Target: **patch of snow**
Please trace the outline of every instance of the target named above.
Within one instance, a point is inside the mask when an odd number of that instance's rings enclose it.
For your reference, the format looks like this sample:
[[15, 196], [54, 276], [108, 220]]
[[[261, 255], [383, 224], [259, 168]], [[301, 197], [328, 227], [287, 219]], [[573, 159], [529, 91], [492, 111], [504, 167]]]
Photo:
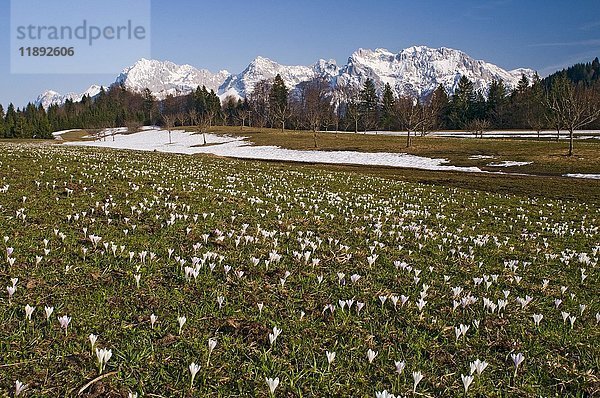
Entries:
[[[484, 132], [483, 138], [526, 138], [537, 139], [538, 135], [537, 131], [527, 130], [512, 131], [492, 130], [493, 131]], [[465, 131], [440, 131], [427, 134], [430, 136], [464, 138], [476, 138], [474, 133]], [[597, 138], [600, 132], [593, 130], [579, 130], [574, 132], [574, 138], [579, 139], [586, 139]], [[544, 130], [539, 133], [539, 138], [548, 139], [556, 139], [557, 135], [556, 130]], [[569, 136], [569, 131], [560, 131], [560, 139], [567, 139]]]
[[132, 134], [116, 134], [101, 141], [69, 142], [64, 145], [88, 146], [187, 154], [197, 154], [202, 153], [234, 158], [332, 164], [338, 164], [380, 166], [412, 168], [428, 170], [472, 172], [483, 172], [478, 167], [462, 167], [447, 165], [448, 159], [436, 159], [399, 153], [370, 153], [351, 151], [319, 151], [293, 150], [272, 146], [255, 146], [241, 138], [222, 136], [211, 134], [205, 134], [207, 146], [203, 146], [203, 135], [177, 130], [171, 132], [171, 144], [169, 144], [169, 133], [164, 130], [148, 130]]
[[527, 165], [532, 163], [534, 162], [528, 162], [508, 161], [500, 161], [502, 162], [494, 163], [490, 163], [486, 166], [493, 167], [505, 167], [518, 166], [522, 166]]
[[[529, 130], [510, 131], [500, 130], [489, 131], [484, 133], [483, 138], [524, 138], [537, 139], [539, 134], [535, 131]], [[427, 134], [426, 137], [439, 137], [462, 138], [476, 138], [474, 133], [465, 131], [435, 131]], [[407, 131], [374, 131], [360, 132], [357, 133], [345, 131], [338, 131], [337, 134], [363, 134], [372, 135], [395, 136], [407, 136]], [[600, 131], [594, 130], [578, 130], [574, 132], [574, 139], [600, 139]], [[552, 139], [556, 139], [557, 135], [556, 131], [548, 130], [540, 132], [539, 138]], [[561, 139], [568, 139], [568, 131], [561, 131], [560, 136]], [[319, 131], [322, 133], [337, 133], [334, 131]], [[416, 135], [412, 131], [411, 135]], [[421, 134], [417, 133], [417, 137]]]
[[596, 179], [600, 180], [600, 174], [566, 174], [563, 176], [568, 177], [575, 178], [592, 179]]
[[488, 155], [473, 155], [469, 156], [469, 159], [473, 160], [484, 159], [494, 159], [494, 156]]

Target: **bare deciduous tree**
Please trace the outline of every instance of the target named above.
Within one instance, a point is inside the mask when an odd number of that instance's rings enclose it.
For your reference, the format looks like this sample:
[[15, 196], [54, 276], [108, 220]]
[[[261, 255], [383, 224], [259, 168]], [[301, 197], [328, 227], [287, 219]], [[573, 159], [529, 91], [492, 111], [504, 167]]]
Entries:
[[467, 130], [473, 132], [473, 134], [474, 132], [476, 139], [478, 135], [481, 139], [482, 138], [485, 131], [489, 130], [491, 123], [486, 119], [474, 119], [467, 124]]
[[206, 111], [199, 116], [199, 124], [201, 132], [203, 136], [203, 145], [207, 145], [206, 138], [206, 134], [208, 131], [212, 126], [216, 113], [215, 111], [211, 109], [207, 109]]
[[422, 102], [420, 106], [421, 118], [420, 128], [421, 136], [424, 136], [428, 133], [434, 130], [438, 127], [438, 123], [442, 111], [443, 103], [439, 97], [438, 99], [438, 91], [436, 90], [426, 97]]
[[561, 123], [569, 132], [569, 147], [568, 156], [573, 156], [573, 151], [574, 131], [581, 128], [594, 121], [600, 117], [600, 103], [594, 95], [594, 88], [586, 87], [582, 84], [576, 85], [572, 83], [563, 75], [554, 82], [552, 87], [547, 96], [547, 105], [553, 117]]
[[192, 126], [197, 126], [198, 124], [198, 113], [195, 108], [191, 108], [188, 112], [188, 117]]
[[[142, 124], [139, 122], [135, 120], [129, 120], [126, 125], [127, 131], [128, 134], [132, 134], [138, 132], [141, 127]], [[114, 133], [113, 135], [113, 142], [114, 140]], [[116, 129], [113, 129], [113, 131], [116, 131]]]
[[169, 138], [169, 144], [172, 144], [171, 136], [171, 132], [174, 124], [174, 117], [173, 115], [163, 114], [162, 117], [165, 128], [168, 132]]
[[179, 112], [174, 115], [175, 117], [175, 121], [177, 125], [181, 126], [185, 125], [186, 119], [186, 113], [182, 112]]
[[260, 128], [264, 128], [269, 120], [270, 116], [269, 96], [271, 89], [271, 84], [269, 80], [262, 80], [257, 82], [252, 92], [248, 98], [249, 104], [252, 111], [254, 125]]
[[407, 130], [407, 137], [406, 148], [410, 147], [412, 144], [411, 132], [418, 132], [423, 122], [421, 106], [418, 101], [413, 98], [404, 96], [399, 98], [396, 102], [397, 113], [401, 123]]
[[331, 107], [330, 100], [327, 96], [329, 86], [325, 80], [318, 78], [299, 85], [300, 97], [301, 118], [302, 124], [312, 131], [315, 148], [318, 147], [317, 138], [317, 132], [321, 126], [324, 120], [326, 120]]
[[236, 114], [236, 118], [240, 123], [240, 129], [241, 131], [245, 127], [247, 119], [248, 120], [250, 120], [251, 114], [252, 113], [250, 109], [245, 109], [241, 108]]

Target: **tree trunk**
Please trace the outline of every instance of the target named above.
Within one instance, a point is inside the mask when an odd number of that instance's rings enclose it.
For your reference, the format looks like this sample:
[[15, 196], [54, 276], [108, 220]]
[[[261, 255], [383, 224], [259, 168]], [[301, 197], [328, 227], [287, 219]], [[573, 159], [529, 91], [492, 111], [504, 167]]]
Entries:
[[572, 156], [573, 154], [573, 145], [574, 133], [573, 128], [570, 128], [569, 131], [569, 151], [568, 156]]
[[171, 137], [171, 131], [169, 128], [168, 132], [169, 136], [169, 144], [172, 144]]
[[411, 141], [410, 128], [407, 132], [407, 142], [406, 146], [408, 149], [411, 145]]
[[318, 148], [317, 141], [317, 134], [316, 130], [313, 131], [314, 147], [317, 148]]
[[206, 139], [204, 131], [203, 134], [203, 145], [206, 145]]

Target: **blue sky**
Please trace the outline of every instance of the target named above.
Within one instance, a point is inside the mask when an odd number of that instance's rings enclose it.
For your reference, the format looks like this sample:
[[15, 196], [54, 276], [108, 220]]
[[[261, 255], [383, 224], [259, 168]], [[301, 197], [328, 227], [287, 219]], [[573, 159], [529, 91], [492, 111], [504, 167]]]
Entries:
[[[462, 50], [475, 58], [492, 62], [504, 68], [531, 67], [544, 75], [577, 62], [590, 61], [600, 54], [600, 2], [596, 0], [520, 0], [416, 0], [344, 1], [310, 0], [247, 0], [211, 1], [185, 0], [152, 0], [151, 49], [153, 58], [188, 64], [214, 71], [225, 69], [236, 73], [242, 71], [254, 57], [262, 55], [284, 64], [310, 64], [321, 58], [334, 59], [343, 65], [351, 53], [359, 48], [386, 48], [394, 52], [413, 45], [444, 46]], [[5, 106], [11, 102], [20, 107], [48, 88], [61, 92], [84, 90], [93, 83], [110, 84], [121, 70], [106, 75], [10, 75], [10, 25], [9, 0], [0, 0], [0, 86], [0, 103]], [[69, 10], [56, 10], [61, 14]]]

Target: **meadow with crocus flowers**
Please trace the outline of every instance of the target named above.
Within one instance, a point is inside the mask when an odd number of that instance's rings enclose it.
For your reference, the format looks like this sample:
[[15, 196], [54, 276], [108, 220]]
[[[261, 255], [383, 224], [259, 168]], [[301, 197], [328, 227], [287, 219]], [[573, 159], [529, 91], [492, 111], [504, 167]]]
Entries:
[[600, 394], [600, 232], [600, 207], [594, 202], [541, 198], [404, 182], [361, 173], [207, 157], [29, 144], [0, 144], [0, 395], [24, 397], [396, 397], [483, 397], [594, 396]]

